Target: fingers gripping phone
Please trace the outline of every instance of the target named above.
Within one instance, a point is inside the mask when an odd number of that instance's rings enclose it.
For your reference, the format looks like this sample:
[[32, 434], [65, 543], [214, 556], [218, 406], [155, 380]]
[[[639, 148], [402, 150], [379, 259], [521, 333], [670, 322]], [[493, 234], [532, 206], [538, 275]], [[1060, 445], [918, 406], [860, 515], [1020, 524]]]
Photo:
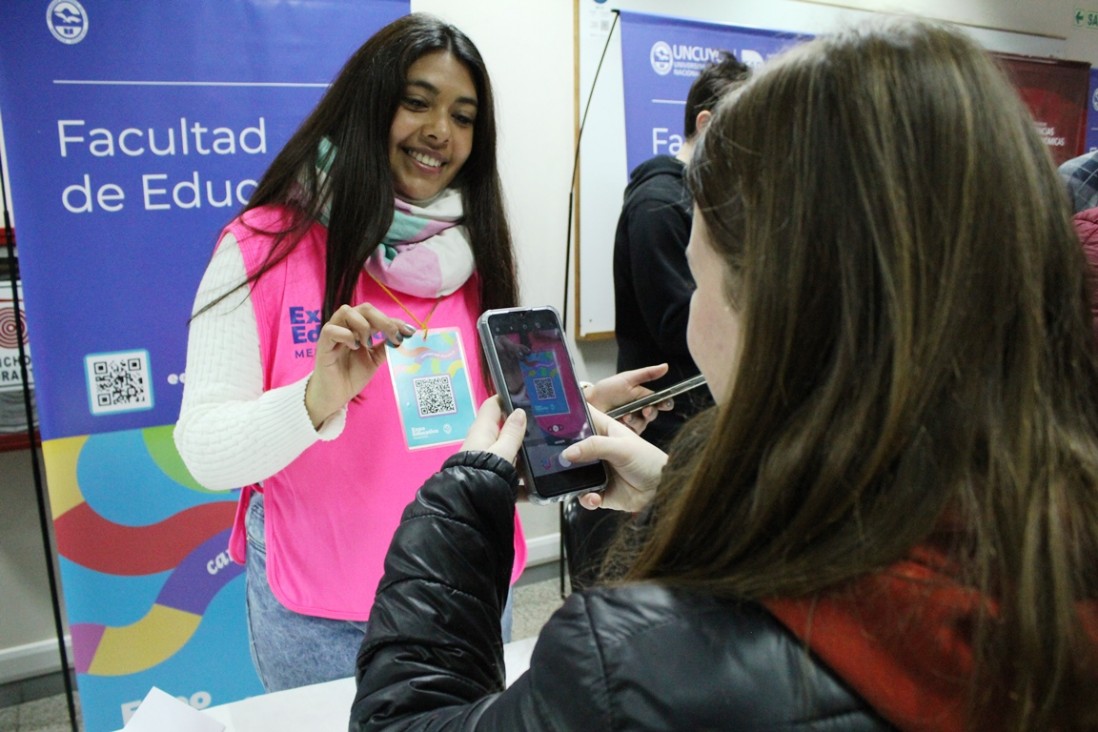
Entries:
[[572, 464], [560, 455], [568, 446], [595, 433], [557, 312], [553, 307], [542, 307], [489, 310], [478, 319], [478, 332], [494, 384], [508, 413], [519, 407], [528, 414], [519, 467], [533, 503], [550, 503], [573, 495], [604, 489], [607, 482], [607, 473], [602, 461]]
[[705, 376], [699, 374], [671, 386], [605, 412], [608, 416], [614, 419], [642, 410], [647, 407], [656, 405], [664, 401], [706, 384]]

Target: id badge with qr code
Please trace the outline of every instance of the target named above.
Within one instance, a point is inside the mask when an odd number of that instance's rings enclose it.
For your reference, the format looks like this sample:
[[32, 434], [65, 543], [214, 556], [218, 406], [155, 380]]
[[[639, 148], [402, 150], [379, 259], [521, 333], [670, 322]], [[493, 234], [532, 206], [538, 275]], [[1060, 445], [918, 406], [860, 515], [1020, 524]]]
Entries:
[[426, 339], [421, 331], [403, 341], [401, 347], [388, 349], [387, 361], [406, 444], [412, 450], [463, 441], [477, 414], [461, 334], [458, 328], [430, 329]]

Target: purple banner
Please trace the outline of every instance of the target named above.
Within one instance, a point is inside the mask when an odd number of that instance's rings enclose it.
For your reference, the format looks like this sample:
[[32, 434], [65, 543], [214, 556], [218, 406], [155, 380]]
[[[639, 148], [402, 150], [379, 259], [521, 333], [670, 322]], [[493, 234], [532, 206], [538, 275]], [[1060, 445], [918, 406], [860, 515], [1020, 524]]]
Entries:
[[806, 39], [805, 35], [724, 25], [622, 11], [622, 58], [628, 170], [632, 170], [647, 159], [660, 154], [676, 155], [683, 142], [683, 118], [687, 94], [693, 81], [707, 64], [719, 58], [721, 51], [728, 51], [748, 66], [756, 66], [793, 44]]
[[307, 0], [285, 3], [208, 0], [145, 0], [136, 3], [99, 0], [29, 0], [6, 5], [0, 45], [0, 100], [29, 329], [32, 335], [42, 437], [46, 439], [171, 423], [178, 415], [188, 319], [195, 292], [221, 226], [245, 203], [261, 173], [321, 95], [347, 58], [375, 29], [409, 11], [408, 0]]
[[1090, 71], [1090, 79], [1087, 110], [1087, 117], [1085, 139], [1085, 151], [1093, 151], [1098, 150], [1098, 69], [1092, 68]]
[[[24, 0], [4, 5], [4, 32], [0, 36], [0, 106], [25, 305], [52, 516], [84, 727], [89, 732], [120, 730], [153, 685], [199, 709], [261, 693], [248, 648], [242, 568], [227, 557], [227, 536], [235, 510], [235, 493], [207, 491], [190, 476], [175, 450], [171, 435], [183, 387], [188, 318], [199, 282], [221, 229], [246, 202], [260, 176], [354, 51], [380, 27], [409, 12], [409, 0], [141, 0]], [[6, 383], [16, 362], [9, 355], [0, 367]]]

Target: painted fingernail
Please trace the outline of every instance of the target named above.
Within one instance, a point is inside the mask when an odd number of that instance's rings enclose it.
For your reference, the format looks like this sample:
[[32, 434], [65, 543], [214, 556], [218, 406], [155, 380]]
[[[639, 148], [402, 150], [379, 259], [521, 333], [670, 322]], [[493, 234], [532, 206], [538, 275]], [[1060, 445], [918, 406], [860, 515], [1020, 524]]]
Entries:
[[404, 323], [399, 326], [400, 332], [405, 336], [412, 336], [415, 332], [415, 328], [409, 324]]

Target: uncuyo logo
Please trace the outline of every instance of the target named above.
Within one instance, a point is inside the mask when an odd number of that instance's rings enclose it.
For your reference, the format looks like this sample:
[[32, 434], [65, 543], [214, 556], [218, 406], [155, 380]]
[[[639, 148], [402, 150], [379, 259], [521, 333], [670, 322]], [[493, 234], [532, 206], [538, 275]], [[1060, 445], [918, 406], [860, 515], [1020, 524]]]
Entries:
[[52, 35], [59, 41], [66, 44], [77, 44], [86, 36], [89, 24], [87, 12], [77, 0], [52, 0], [47, 9], [46, 17], [47, 25]]
[[671, 72], [674, 64], [672, 50], [668, 43], [662, 41], [658, 41], [652, 45], [650, 52], [650, 62], [654, 71], [661, 76], [666, 75]]

